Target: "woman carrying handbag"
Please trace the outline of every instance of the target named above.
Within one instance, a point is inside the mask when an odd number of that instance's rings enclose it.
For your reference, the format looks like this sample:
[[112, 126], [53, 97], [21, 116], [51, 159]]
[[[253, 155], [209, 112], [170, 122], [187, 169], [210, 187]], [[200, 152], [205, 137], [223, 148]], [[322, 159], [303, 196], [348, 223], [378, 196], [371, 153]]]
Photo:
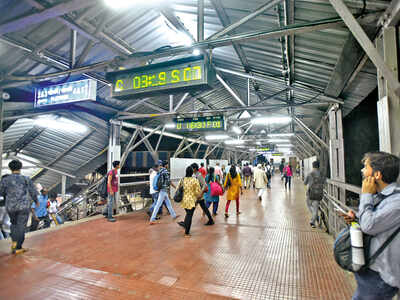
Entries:
[[209, 208], [213, 203], [213, 216], [216, 216], [219, 204], [219, 196], [223, 194], [223, 190], [220, 184], [220, 177], [219, 175], [215, 175], [215, 169], [211, 166], [208, 171], [208, 173], [205, 179], [206, 182], [208, 187], [208, 190], [204, 197], [205, 197], [206, 203], [207, 208]]
[[193, 175], [193, 170], [191, 166], [186, 168], [186, 174], [184, 178], [180, 182], [177, 188], [177, 191], [183, 184], [183, 194], [181, 202], [181, 207], [185, 209], [186, 215], [184, 221], [179, 222], [177, 223], [185, 229], [185, 237], [190, 237], [190, 230], [192, 222], [192, 219], [196, 205], [196, 200], [200, 197], [202, 193], [199, 182], [196, 178], [192, 177]]
[[224, 185], [225, 190], [227, 190], [227, 201], [225, 209], [225, 218], [229, 217], [228, 212], [231, 200], [235, 200], [236, 202], [236, 212], [238, 216], [240, 214], [239, 207], [239, 197], [241, 192], [242, 194], [242, 184], [240, 176], [237, 172], [236, 170], [236, 166], [232, 165], [230, 168], [229, 172], [226, 177]]

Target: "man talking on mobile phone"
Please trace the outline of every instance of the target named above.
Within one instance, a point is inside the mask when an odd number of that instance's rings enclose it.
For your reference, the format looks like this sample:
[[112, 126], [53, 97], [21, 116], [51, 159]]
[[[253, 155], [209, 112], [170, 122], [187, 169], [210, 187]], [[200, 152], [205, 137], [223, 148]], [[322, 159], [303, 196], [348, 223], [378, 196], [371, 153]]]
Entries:
[[[383, 152], [366, 153], [362, 161], [364, 165], [362, 172], [363, 178], [359, 209], [357, 215], [351, 210], [346, 214], [342, 214], [347, 224], [358, 219], [362, 232], [372, 236], [369, 257], [379, 249], [382, 245], [400, 226], [400, 187], [396, 182], [399, 174], [400, 160], [399, 158], [391, 154]], [[357, 285], [353, 300], [388, 300], [393, 298], [399, 290], [400, 286], [400, 235], [399, 233], [368, 268], [355, 274]]]

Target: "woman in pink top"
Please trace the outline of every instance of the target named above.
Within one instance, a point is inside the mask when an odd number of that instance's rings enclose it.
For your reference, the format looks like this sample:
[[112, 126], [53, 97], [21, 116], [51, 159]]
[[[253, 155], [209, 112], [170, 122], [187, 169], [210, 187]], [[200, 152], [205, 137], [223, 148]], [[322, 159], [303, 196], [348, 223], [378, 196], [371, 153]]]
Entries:
[[289, 184], [289, 189], [291, 189], [291, 184], [292, 172], [291, 167], [288, 163], [283, 170], [284, 175], [285, 179], [285, 189], [287, 189], [287, 184]]

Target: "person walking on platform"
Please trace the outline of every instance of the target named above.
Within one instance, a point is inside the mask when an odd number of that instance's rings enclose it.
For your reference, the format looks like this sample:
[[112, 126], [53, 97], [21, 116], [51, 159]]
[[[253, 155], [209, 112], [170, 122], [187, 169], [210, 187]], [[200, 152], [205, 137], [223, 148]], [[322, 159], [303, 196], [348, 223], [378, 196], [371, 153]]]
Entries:
[[250, 189], [251, 179], [252, 173], [251, 168], [250, 168], [248, 163], [246, 163], [242, 171], [243, 177], [244, 175], [244, 188], [246, 189]]
[[289, 191], [291, 188], [291, 180], [292, 176], [293, 176], [291, 167], [288, 163], [283, 170], [284, 175], [285, 179], [285, 189], [287, 189], [287, 185], [289, 185]]
[[[159, 161], [158, 164], [155, 164], [154, 167], [149, 170], [149, 174], [150, 190], [149, 192], [152, 197], [153, 202], [151, 206], [147, 212], [150, 218], [151, 216], [154, 208], [157, 202], [159, 193], [154, 187], [154, 181], [159, 171], [159, 165], [162, 164], [162, 161]], [[163, 210], [163, 206], [167, 207], [165, 201], [158, 211], [156, 219], [158, 220], [162, 216]]]
[[268, 180], [267, 187], [269, 189], [271, 189], [271, 179], [272, 175], [271, 166], [267, 161], [267, 163], [265, 167], [265, 172]]
[[3, 177], [0, 183], [0, 194], [5, 200], [5, 206], [11, 222], [11, 235], [12, 243], [11, 250], [13, 254], [21, 254], [27, 250], [22, 247], [25, 237], [25, 232], [26, 226], [29, 216], [31, 204], [29, 197], [39, 206], [39, 203], [37, 197], [37, 192], [30, 178], [25, 176], [21, 175], [22, 163], [18, 160], [12, 160], [8, 165], [12, 173]]
[[262, 200], [262, 196], [268, 183], [268, 179], [266, 174], [262, 168], [262, 165], [258, 163], [257, 168], [254, 169], [254, 181], [255, 187], [258, 192], [257, 196], [260, 201]]
[[283, 171], [285, 167], [284, 164], [284, 160], [282, 160], [279, 166], [279, 168], [281, 176], [281, 181], [283, 181], [284, 177], [284, 173]]
[[[362, 161], [364, 165], [362, 172], [363, 178], [359, 209], [357, 215], [351, 210], [346, 214], [342, 214], [346, 222], [350, 223], [357, 220], [363, 233], [367, 234], [372, 236], [369, 249], [369, 256], [375, 253], [389, 238], [400, 226], [400, 186], [396, 181], [399, 175], [400, 160], [399, 157], [383, 152], [366, 153]], [[399, 292], [400, 286], [400, 232], [395, 237], [380, 254], [368, 268], [365, 268], [361, 271], [354, 273], [357, 284], [357, 288], [353, 296], [352, 300], [390, 300]]]
[[204, 179], [206, 177], [207, 173], [207, 171], [205, 167], [204, 168], [204, 163], [201, 163], [200, 166], [201, 166], [198, 171], [200, 172]]
[[222, 182], [224, 175], [222, 169], [221, 170], [219, 162], [217, 162], [215, 167], [214, 168], [215, 171], [214, 172], [215, 176], [219, 176], [220, 180], [220, 184]]
[[207, 186], [205, 180], [202, 175], [199, 171], [199, 167], [197, 163], [194, 163], [191, 165], [193, 169], [194, 175], [197, 179], [199, 181], [200, 187], [202, 191], [201, 197], [199, 198], [197, 202], [201, 207], [203, 211], [203, 214], [207, 215], [208, 219], [208, 223], [203, 224], [207, 226], [215, 224], [214, 223], [213, 219], [206, 205], [205, 201], [203, 197], [207, 189]]
[[159, 176], [157, 184], [159, 188], [159, 195], [155, 206], [152, 213], [150, 220], [150, 225], [157, 224], [155, 223], [157, 213], [164, 202], [165, 202], [168, 210], [170, 214], [174, 220], [178, 217], [175, 212], [173, 208], [168, 194], [170, 187], [177, 188], [170, 180], [170, 174], [168, 170], [168, 164], [167, 160], [162, 162], [162, 167], [159, 172]]
[[242, 192], [242, 184], [240, 175], [238, 174], [236, 170], [236, 166], [233, 164], [230, 168], [229, 172], [226, 177], [224, 185], [225, 190], [227, 190], [227, 201], [225, 209], [225, 218], [229, 217], [228, 212], [231, 200], [235, 200], [236, 202], [236, 212], [238, 216], [241, 212], [239, 210], [239, 199], [240, 195]]
[[213, 203], [213, 216], [216, 216], [219, 204], [219, 196], [212, 196], [211, 193], [211, 182], [217, 182], [219, 185], [221, 180], [219, 175], [216, 175], [213, 167], [209, 167], [208, 173], [205, 179], [208, 189], [204, 196], [206, 203], [207, 208], [209, 208]]
[[38, 198], [39, 206], [32, 202], [32, 208], [31, 206], [32, 214], [30, 230], [31, 231], [36, 231], [40, 221], [44, 221], [44, 228], [46, 228], [50, 227], [50, 223], [51, 223], [47, 209], [49, 202], [48, 193], [47, 189], [42, 189], [40, 194]]
[[318, 211], [320, 202], [323, 198], [323, 191], [324, 185], [327, 179], [321, 174], [319, 169], [320, 165], [319, 161], [314, 161], [312, 164], [313, 168], [312, 173], [308, 174], [304, 182], [305, 185], [308, 185], [307, 194], [307, 204], [308, 208], [312, 215], [310, 222], [311, 227], [315, 228], [315, 222], [318, 221], [319, 223]]
[[186, 173], [185, 178], [182, 179], [179, 184], [178, 187], [183, 184], [183, 198], [181, 202], [181, 207], [185, 209], [186, 215], [184, 221], [179, 222], [177, 223], [185, 229], [185, 237], [190, 237], [190, 231], [192, 222], [192, 218], [195, 210], [197, 200], [202, 196], [202, 192], [199, 181], [193, 177], [193, 168], [190, 166], [186, 168]]
[[107, 213], [107, 217], [109, 222], [114, 222], [117, 220], [116, 219], [112, 217], [113, 209], [113, 204], [116, 199], [115, 196], [119, 189], [118, 182], [118, 170], [120, 167], [120, 161], [115, 161], [111, 164], [113, 165], [113, 169], [108, 172], [107, 177], [107, 190], [108, 194]]

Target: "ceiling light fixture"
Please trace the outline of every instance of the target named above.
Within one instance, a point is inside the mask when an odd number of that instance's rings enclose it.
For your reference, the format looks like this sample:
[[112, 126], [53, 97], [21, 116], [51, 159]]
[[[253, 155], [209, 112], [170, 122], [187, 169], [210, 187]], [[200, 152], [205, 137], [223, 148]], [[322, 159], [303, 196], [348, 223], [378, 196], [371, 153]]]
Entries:
[[238, 135], [242, 133], [242, 130], [237, 126], [233, 126], [231, 129], [234, 133], [238, 134]]
[[289, 137], [294, 136], [294, 133], [280, 133], [276, 134], [268, 134], [269, 137]]
[[222, 135], [209, 135], [205, 136], [206, 140], [222, 140], [227, 139], [230, 137], [227, 135], [220, 134]]
[[58, 118], [56, 118], [53, 116], [44, 116], [38, 118], [34, 120], [34, 124], [37, 126], [66, 132], [83, 133], [84, 133], [88, 130], [87, 126], [78, 123], [62, 117]]
[[268, 142], [271, 143], [290, 143], [290, 140], [286, 139], [268, 139]]
[[176, 124], [174, 123], [167, 123], [166, 125], [165, 123], [165, 128], [170, 129], [174, 129], [176, 126]]
[[288, 123], [292, 120], [291, 117], [263, 117], [259, 118], [256, 118], [251, 121], [253, 125], [260, 125], [277, 124], [283, 124]]

